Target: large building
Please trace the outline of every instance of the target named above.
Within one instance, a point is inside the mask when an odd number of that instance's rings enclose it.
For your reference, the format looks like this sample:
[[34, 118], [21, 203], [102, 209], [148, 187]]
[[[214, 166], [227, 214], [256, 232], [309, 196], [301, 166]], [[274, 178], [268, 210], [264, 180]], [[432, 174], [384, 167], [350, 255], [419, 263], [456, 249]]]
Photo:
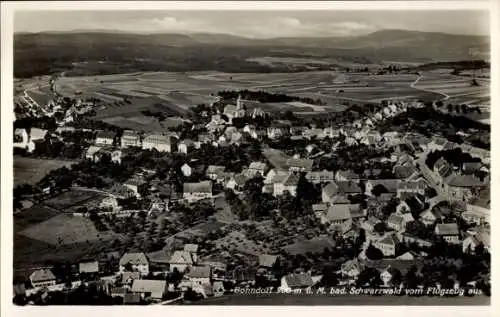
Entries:
[[140, 146], [140, 138], [138, 134], [135, 131], [127, 130], [125, 131], [124, 131], [122, 136], [121, 139], [121, 145], [123, 148], [128, 147], [136, 146]]
[[184, 183], [183, 188], [183, 197], [188, 203], [194, 202], [200, 200], [207, 199], [212, 197], [212, 184], [209, 180], [196, 183]]
[[143, 140], [142, 144], [142, 148], [145, 150], [150, 150], [155, 149], [160, 152], [171, 152], [171, 142], [170, 137], [164, 135], [158, 134], [151, 134], [146, 136]]

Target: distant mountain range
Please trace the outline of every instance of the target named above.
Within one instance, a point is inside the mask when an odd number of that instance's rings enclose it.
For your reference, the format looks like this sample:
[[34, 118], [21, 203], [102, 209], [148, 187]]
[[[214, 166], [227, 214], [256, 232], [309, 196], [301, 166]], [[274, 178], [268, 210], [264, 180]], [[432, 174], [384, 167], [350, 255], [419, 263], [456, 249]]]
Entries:
[[[490, 37], [401, 30], [384, 30], [365, 35], [349, 37], [307, 37], [256, 39], [223, 34], [166, 34], [162, 33], [152, 34], [143, 34], [101, 30], [83, 31], [77, 30], [64, 32], [20, 33], [14, 35], [14, 53], [16, 63], [31, 62], [25, 58], [49, 61], [59, 64], [70, 61], [104, 61], [120, 63], [133, 59], [153, 60], [158, 67], [162, 61], [177, 61], [183, 63], [188, 56], [193, 65], [192, 70], [209, 69], [217, 69], [208, 57], [223, 62], [229, 59], [233, 62], [257, 56], [307, 56], [363, 60], [375, 63], [381, 61], [424, 62], [482, 59], [489, 59]], [[191, 61], [196, 58], [204, 60], [201, 62]]]

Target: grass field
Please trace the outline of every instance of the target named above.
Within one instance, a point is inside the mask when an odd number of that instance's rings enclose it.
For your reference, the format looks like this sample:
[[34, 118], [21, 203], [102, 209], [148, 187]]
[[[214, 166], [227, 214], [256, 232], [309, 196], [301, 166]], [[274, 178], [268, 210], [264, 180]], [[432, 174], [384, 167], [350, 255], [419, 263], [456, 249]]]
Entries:
[[335, 245], [334, 241], [328, 237], [318, 237], [308, 240], [298, 241], [290, 245], [284, 247], [283, 249], [290, 254], [294, 255], [299, 254], [304, 254], [308, 252], [315, 253], [322, 253], [326, 247], [330, 249], [334, 247]]
[[44, 201], [44, 204], [65, 213], [69, 213], [73, 212], [76, 207], [85, 206], [90, 207], [88, 206], [99, 204], [102, 199], [104, 198], [104, 194], [94, 192], [77, 190], [73, 190], [63, 193], [62, 194]]
[[32, 239], [55, 245], [61, 245], [112, 239], [115, 235], [106, 233], [100, 233], [88, 218], [75, 216], [66, 214], [61, 214], [27, 228], [20, 232], [20, 234]]
[[43, 178], [49, 171], [65, 166], [69, 167], [76, 162], [70, 161], [54, 160], [29, 158], [25, 157], [15, 156], [13, 162], [14, 160], [14, 186], [20, 185], [24, 183], [31, 184], [35, 184]]

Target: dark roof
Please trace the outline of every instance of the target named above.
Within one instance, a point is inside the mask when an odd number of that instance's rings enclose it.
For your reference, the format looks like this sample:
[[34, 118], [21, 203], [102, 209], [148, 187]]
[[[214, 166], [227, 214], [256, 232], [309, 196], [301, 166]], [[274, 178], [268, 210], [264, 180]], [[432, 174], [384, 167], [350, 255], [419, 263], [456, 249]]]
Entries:
[[380, 185], [387, 189], [387, 190], [389, 193], [393, 193], [397, 192], [398, 186], [398, 185], [400, 181], [399, 179], [378, 179], [376, 180], [368, 180], [368, 182], [370, 182], [372, 184], [373, 188], [378, 185]]
[[406, 165], [408, 166], [395, 166], [394, 169], [394, 173], [397, 178], [400, 178], [405, 179], [411, 176], [415, 173], [417, 172], [417, 170], [415, 166], [411, 165]]
[[124, 295], [123, 304], [139, 304], [141, 300], [141, 294], [131, 293], [127, 293], [125, 294]]
[[310, 171], [314, 162], [313, 160], [305, 159], [295, 159], [291, 158], [287, 160], [286, 165], [289, 167], [296, 167], [305, 169], [306, 171]]
[[456, 223], [448, 223], [446, 224], [437, 224], [436, 227], [436, 233], [440, 235], [458, 235], [459, 233], [458, 227]]
[[205, 193], [212, 193], [212, 183], [209, 181], [201, 181], [203, 182], [193, 183], [184, 183], [183, 186], [183, 192], [186, 193], [202, 192]]
[[346, 194], [362, 193], [360, 192], [362, 192], [361, 188], [357, 182], [351, 181], [338, 181], [337, 184], [339, 188], [339, 192]]
[[96, 138], [109, 138], [114, 139], [116, 133], [112, 131], [99, 131], [96, 136]]
[[129, 263], [133, 265], [147, 265], [148, 261], [146, 255], [143, 253], [125, 253], [120, 260], [119, 263], [120, 266], [123, 266]]
[[210, 278], [211, 271], [211, 267], [209, 266], [193, 266], [190, 270], [186, 275], [189, 277], [194, 278]]
[[331, 182], [324, 186], [322, 190], [323, 194], [329, 197], [331, 197], [336, 194], [337, 194], [339, 187], [335, 182]]

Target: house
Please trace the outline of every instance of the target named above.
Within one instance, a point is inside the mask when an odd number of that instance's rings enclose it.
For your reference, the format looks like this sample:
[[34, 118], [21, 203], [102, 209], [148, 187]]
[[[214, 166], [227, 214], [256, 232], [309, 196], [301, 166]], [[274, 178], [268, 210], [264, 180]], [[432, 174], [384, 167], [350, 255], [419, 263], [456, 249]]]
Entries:
[[33, 287], [37, 288], [38, 287], [45, 287], [52, 286], [56, 285], [56, 278], [55, 276], [50, 269], [40, 269], [31, 273], [29, 277], [31, 283]]
[[29, 136], [25, 128], [22, 129], [16, 128], [14, 132], [14, 135], [13, 146], [19, 148], [26, 149], [27, 146], [29, 141]]
[[462, 246], [463, 246], [463, 252], [469, 252], [467, 251], [475, 252], [475, 248], [479, 245], [482, 245], [487, 252], [491, 252], [491, 243], [490, 232], [489, 228], [482, 227], [470, 232], [469, 237], [473, 237], [473, 239], [464, 239]]
[[466, 211], [462, 213], [461, 214], [462, 219], [463, 219], [469, 224], [475, 224], [479, 226], [482, 225], [491, 223], [490, 222], [490, 209], [485, 208], [480, 206], [469, 204], [467, 204]]
[[365, 230], [369, 232], [373, 232], [376, 224], [380, 223], [382, 221], [374, 217], [369, 217], [368, 219], [363, 222], [362, 221], [361, 227]]
[[110, 209], [113, 211], [119, 210], [121, 208], [118, 204], [118, 203], [117, 199], [113, 196], [109, 196], [104, 198], [103, 199], [99, 206], [99, 208], [106, 209]]
[[442, 137], [436, 137], [432, 139], [432, 140], [427, 146], [427, 148], [429, 152], [434, 151], [441, 151], [445, 148], [444, 147], [448, 142], [446, 138]]
[[294, 173], [287, 173], [289, 174], [282, 175], [280, 174], [276, 175], [273, 181], [274, 182], [273, 187], [273, 195], [276, 196], [281, 196], [287, 191], [293, 196], [297, 195], [296, 194], [297, 185], [299, 181], [299, 175], [298, 175]]
[[134, 280], [132, 286], [131, 291], [134, 293], [140, 293], [142, 298], [148, 298], [156, 300], [161, 300], [167, 292], [167, 282], [164, 280], [146, 280]]
[[148, 187], [147, 182], [139, 178], [133, 177], [132, 178], [125, 182], [124, 185], [126, 187], [133, 191], [136, 197], [140, 197], [144, 194]]
[[349, 279], [351, 281], [355, 281], [359, 275], [364, 269], [364, 264], [360, 262], [356, 257], [355, 259], [349, 260], [343, 263], [342, 263], [340, 271], [342, 277]]
[[257, 175], [264, 177], [267, 167], [266, 163], [262, 162], [253, 162], [249, 165], [246, 175], [247, 173], [247, 177], [251, 178]]
[[317, 184], [327, 182], [332, 182], [334, 179], [334, 173], [331, 171], [322, 170], [324, 171], [312, 171], [307, 173], [305, 177], [308, 181], [314, 184]]
[[97, 261], [90, 261], [88, 262], [80, 262], [79, 265], [79, 273], [99, 273], [99, 262]]
[[195, 142], [189, 139], [184, 139], [186, 140], [182, 140], [178, 145], [178, 152], [186, 154], [190, 151], [195, 147]]
[[295, 290], [306, 290], [312, 287], [314, 283], [312, 277], [310, 273], [293, 273], [282, 277], [281, 282], [279, 289], [280, 292], [291, 292]]
[[259, 266], [263, 268], [267, 268], [269, 269], [274, 267], [278, 260], [278, 256], [276, 255], [264, 254], [260, 254], [259, 257]]
[[343, 233], [347, 232], [351, 227], [352, 223], [352, 219], [359, 215], [361, 211], [359, 204], [339, 204], [337, 205], [331, 205], [328, 209], [326, 213], [320, 216], [320, 220], [322, 223], [326, 223], [330, 224], [332, 229], [339, 231]]
[[447, 194], [456, 199], [461, 200], [467, 202], [473, 198], [476, 192], [477, 192], [482, 188], [486, 186], [488, 182], [486, 180], [482, 181], [477, 177], [473, 174], [462, 174], [460, 175], [451, 175], [446, 178], [444, 182], [444, 189]]
[[36, 128], [31, 128], [29, 136], [29, 140], [27, 144], [27, 150], [30, 154], [31, 153], [36, 149], [37, 144], [42, 144], [47, 140], [48, 134], [48, 130]]
[[194, 262], [197, 262], [197, 254], [199, 246], [196, 244], [185, 244], [183, 250], [187, 252], [190, 252], [192, 256]]
[[411, 181], [402, 181], [398, 183], [397, 188], [397, 197], [399, 198], [405, 195], [406, 194], [418, 194], [423, 195], [425, 194], [425, 190], [427, 186], [426, 182], [424, 180], [420, 179], [421, 180]]
[[191, 176], [192, 172], [192, 168], [186, 163], [181, 166], [181, 170], [184, 176], [188, 177]]
[[133, 293], [125, 293], [123, 296], [123, 305], [137, 305], [141, 303], [141, 294]]
[[224, 109], [223, 114], [227, 116], [231, 123], [233, 118], [238, 118], [243, 117], [247, 114], [243, 106], [243, 103], [240, 95], [237, 99], [236, 101], [236, 105], [232, 105], [230, 104], [225, 106]]
[[140, 145], [140, 138], [136, 131], [129, 130], [125, 130], [121, 138], [121, 148], [141, 146]]
[[439, 208], [431, 208], [433, 209], [428, 209], [422, 212], [419, 217], [420, 222], [428, 226], [432, 225], [437, 221], [443, 220], [444, 219], [444, 215], [440, 212]]
[[186, 278], [190, 280], [193, 284], [204, 285], [210, 284], [212, 276], [211, 266], [192, 266], [189, 270], [185, 275]]
[[112, 162], [117, 164], [121, 164], [122, 156], [122, 151], [117, 149], [118, 150], [113, 150], [111, 153], [111, 160]]
[[285, 133], [285, 127], [277, 126], [271, 126], [266, 129], [267, 133], [267, 137], [270, 139], [277, 139], [284, 135]]
[[116, 134], [115, 132], [111, 131], [99, 131], [96, 136], [95, 143], [97, 145], [113, 145]]
[[406, 220], [402, 215], [396, 213], [392, 213], [389, 217], [387, 221], [387, 227], [398, 232], [404, 232], [405, 230], [407, 221]]
[[184, 250], [176, 250], [172, 255], [169, 261], [170, 269], [172, 273], [175, 269], [179, 272], [184, 272], [192, 267], [196, 262], [196, 260], [191, 252]]
[[400, 180], [396, 179], [379, 179], [375, 180], [367, 180], [366, 183], [365, 190], [365, 194], [368, 196], [376, 196], [373, 194], [373, 190], [375, 187], [379, 187], [381, 186], [389, 193], [397, 193], [398, 185], [399, 187]]
[[395, 177], [399, 179], [406, 180], [410, 179], [414, 177], [419, 173], [417, 168], [412, 164], [408, 164], [410, 165], [398, 165], [394, 166], [393, 171]]
[[389, 257], [394, 256], [396, 252], [396, 248], [397, 246], [400, 242], [396, 235], [394, 234], [388, 234], [383, 238], [373, 243], [374, 247], [375, 247], [381, 250], [384, 255], [384, 256]]
[[351, 170], [340, 170], [335, 173], [335, 180], [338, 181], [350, 181], [359, 182], [360, 178], [360, 175], [356, 173], [355, 173]]
[[206, 173], [207, 177], [213, 180], [217, 180], [224, 172], [225, 170], [225, 166], [209, 165], [206, 171]]
[[358, 182], [352, 181], [339, 181], [336, 183], [338, 187], [338, 192], [345, 195], [351, 195], [362, 194], [362, 190]]
[[443, 223], [441, 224], [436, 224], [435, 231], [435, 235], [444, 239], [447, 243], [456, 244], [460, 243], [460, 240], [458, 227], [456, 223]]
[[421, 247], [431, 247], [433, 244], [434, 243], [429, 240], [423, 239], [407, 233], [403, 233], [402, 235], [402, 239], [404, 243], [411, 244], [409, 243], [414, 243]]
[[248, 180], [247, 176], [243, 173], [238, 173], [240, 174], [234, 174], [230, 176], [228, 181], [226, 182], [225, 187], [231, 189], [236, 192], [239, 192], [243, 191], [244, 186], [247, 180]]
[[311, 172], [314, 161], [309, 159], [296, 159], [292, 158], [287, 160], [286, 164], [288, 167], [289, 171], [294, 172]]
[[339, 188], [335, 182], [331, 182], [322, 188], [322, 202], [325, 203], [331, 203], [332, 201], [337, 195], [339, 191]]
[[463, 253], [474, 253], [477, 246], [478, 247], [480, 245], [484, 245], [483, 243], [477, 235], [470, 235], [462, 241], [462, 249]]
[[154, 149], [160, 152], [165, 152], [170, 153], [172, 149], [170, 137], [160, 134], [149, 134], [143, 139], [142, 144], [142, 148], [145, 150], [150, 150]]
[[183, 197], [186, 201], [190, 203], [204, 199], [208, 199], [212, 198], [212, 183], [209, 181], [202, 181], [195, 183], [184, 183], [183, 188]]
[[144, 253], [125, 253], [121, 258], [119, 262], [120, 272], [122, 273], [126, 271], [130, 271], [130, 267], [134, 271], [138, 272], [143, 276], [149, 274], [149, 263], [147, 258]]
[[102, 149], [102, 146], [97, 146], [91, 145], [87, 150], [85, 153], [85, 158], [93, 162], [98, 162], [100, 157], [96, 154]]

